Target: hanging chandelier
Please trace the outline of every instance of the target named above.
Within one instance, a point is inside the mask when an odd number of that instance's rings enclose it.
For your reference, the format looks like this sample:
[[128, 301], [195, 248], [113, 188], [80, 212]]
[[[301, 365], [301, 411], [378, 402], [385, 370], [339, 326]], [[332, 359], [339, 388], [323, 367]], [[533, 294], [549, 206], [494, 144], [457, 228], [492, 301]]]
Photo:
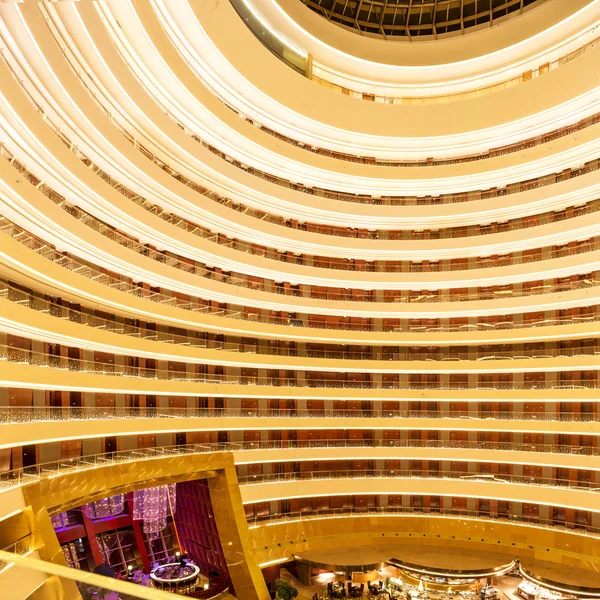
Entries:
[[175, 513], [176, 499], [176, 484], [161, 486], [134, 491], [133, 496], [133, 519], [143, 521], [143, 530], [149, 539], [157, 538], [159, 533], [167, 527], [167, 517]]
[[67, 512], [62, 512], [50, 516], [51, 522], [54, 529], [61, 529], [67, 526], [68, 522]]
[[125, 496], [121, 494], [118, 495], [92, 502], [84, 506], [84, 509], [88, 517], [94, 519], [98, 519], [110, 517], [118, 515], [124, 511], [125, 501]]

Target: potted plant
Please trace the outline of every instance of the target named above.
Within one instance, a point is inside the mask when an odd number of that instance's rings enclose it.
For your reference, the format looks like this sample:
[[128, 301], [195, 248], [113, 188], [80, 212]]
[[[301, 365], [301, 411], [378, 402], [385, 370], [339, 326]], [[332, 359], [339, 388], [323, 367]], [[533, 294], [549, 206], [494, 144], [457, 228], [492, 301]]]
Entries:
[[291, 585], [286, 581], [282, 579], [276, 579], [275, 584], [275, 589], [278, 597], [282, 600], [292, 600], [298, 596], [298, 590]]

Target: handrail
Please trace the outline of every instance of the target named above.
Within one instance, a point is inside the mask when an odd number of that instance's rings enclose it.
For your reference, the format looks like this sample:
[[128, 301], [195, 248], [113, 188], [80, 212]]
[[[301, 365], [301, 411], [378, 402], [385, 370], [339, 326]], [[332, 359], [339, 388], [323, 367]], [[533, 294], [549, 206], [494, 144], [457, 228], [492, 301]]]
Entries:
[[332, 508], [311, 509], [286, 513], [262, 515], [253, 517], [247, 516], [250, 529], [255, 529], [262, 526], [281, 524], [297, 521], [326, 519], [327, 518], [350, 518], [375, 516], [380, 517], [406, 517], [429, 518], [433, 516], [440, 518], [479, 520], [489, 522], [497, 522], [545, 528], [572, 533], [600, 537], [600, 528], [575, 523], [563, 522], [556, 519], [549, 519], [512, 515], [508, 517], [499, 516], [495, 517], [473, 511], [442, 508], [437, 509], [427, 508], [401, 507], [388, 507], [358, 508], [349, 507], [336, 509]]
[[[370, 351], [336, 350], [314, 350], [307, 348], [282, 348], [249, 343], [219, 342], [205, 340], [194, 336], [172, 334], [121, 323], [95, 316], [82, 311], [59, 305], [37, 296], [26, 293], [4, 281], [0, 277], [0, 297], [30, 309], [92, 328], [136, 338], [195, 348], [272, 356], [284, 356], [349, 360], [418, 361], [462, 361], [503, 360], [551, 358], [560, 356], [569, 357], [599, 355], [600, 351], [595, 346], [587, 347], [583, 346], [566, 348], [547, 348], [527, 350], [523, 349], [509, 351], [483, 350], [476, 347], [467, 352], [455, 352], [449, 347], [440, 347], [438, 352], [416, 352], [414, 346], [382, 347], [373, 346]], [[180, 358], [174, 355], [174, 359]]]
[[[246, 407], [242, 408], [162, 407], [128, 407], [124, 406], [94, 407], [67, 406], [63, 407], [43, 406], [10, 406], [0, 408], [0, 424], [41, 422], [69, 420], [127, 419], [188, 418], [216, 418], [220, 419], [241, 418], [253, 419], [260, 418], [283, 418], [291, 420], [290, 427], [294, 425], [293, 421], [299, 419], [382, 419], [391, 421], [400, 420], [442, 420], [452, 422], [452, 430], [460, 430], [460, 422], [481, 420], [514, 421], [518, 420], [549, 423], [597, 422], [599, 417], [595, 413], [562, 411], [558, 412], [498, 411], [481, 410], [477, 407], [471, 409], [441, 408], [437, 411], [392, 409], [387, 408], [351, 409], [340, 409], [332, 408], [319, 411], [314, 409], [258, 408]], [[322, 441], [324, 440], [289, 440], [280, 442], [284, 444], [298, 444], [327, 443], [335, 444], [336, 440]], [[563, 445], [558, 447], [560, 453], [568, 453], [574, 447]], [[397, 440], [381, 440], [383, 445], [403, 443]], [[379, 443], [379, 440], [357, 440], [358, 443]], [[538, 448], [544, 444], [523, 444], [527, 446]], [[243, 442], [251, 447], [258, 442]], [[582, 447], [582, 454], [587, 452], [586, 447]], [[489, 442], [477, 442], [478, 446]], [[396, 426], [402, 429], [402, 423]]]
[[[0, 232], [4, 233], [15, 239], [28, 248], [61, 266], [95, 281], [116, 289], [162, 304], [167, 304], [195, 312], [201, 312], [213, 315], [246, 320], [257, 320], [256, 314], [233, 310], [226, 308], [216, 308], [209, 302], [202, 300], [203, 304], [198, 301], [187, 301], [158, 292], [147, 290], [128, 281], [124, 281], [84, 262], [80, 262], [65, 254], [60, 253], [47, 243], [14, 224], [4, 217], [0, 216]], [[312, 328], [327, 329], [344, 329], [362, 331], [378, 331], [372, 323], [366, 323], [362, 325], [341, 323], [321, 323], [309, 322], [308, 326]], [[269, 313], [268, 322], [282, 325], [307, 326], [304, 322], [293, 317], [282, 317]], [[543, 320], [542, 325], [550, 324], [555, 325], [563, 321], [571, 323], [575, 320], [570, 317], [566, 319]], [[530, 327], [530, 323], [518, 325], [509, 322], [508, 327]], [[394, 325], [386, 331], [402, 331], [401, 326]], [[595, 320], [595, 317], [583, 317], [578, 320]], [[590, 287], [585, 282], [575, 282], [585, 287]], [[438, 325], [433, 330], [440, 331]], [[408, 327], [407, 331], [416, 331]], [[387, 330], [383, 326], [382, 331]]]
[[[457, 382], [438, 382], [418, 383], [399, 381], [378, 381], [372, 376], [377, 372], [365, 373], [339, 372], [348, 379], [328, 378], [324, 373], [316, 371], [316, 377], [307, 367], [286, 377], [252, 374], [241, 375], [210, 373], [191, 373], [187, 370], [183, 371], [108, 363], [76, 358], [70, 358], [8, 346], [0, 345], [0, 361], [10, 362], [38, 367], [47, 367], [58, 370], [117, 377], [149, 379], [159, 381], [173, 381], [229, 385], [338, 389], [396, 389], [400, 390], [417, 389], [461, 390], [465, 389], [492, 390], [571, 389], [600, 389], [600, 383], [596, 380], [586, 380], [575, 383], [571, 380], [555, 382], [540, 381], [524, 382], [481, 382], [478, 377], [477, 381]], [[597, 371], [597, 366], [575, 365], [579, 371]], [[197, 370], [205, 370], [205, 364], [185, 363]], [[299, 373], [304, 374], [302, 378], [297, 377]]]
[[[65, 209], [86, 225], [113, 241], [151, 259], [195, 275], [231, 285], [278, 294], [317, 299], [338, 300], [361, 302], [430, 301], [462, 301], [474, 299], [480, 300], [494, 298], [496, 294], [505, 294], [510, 293], [512, 297], [554, 292], [556, 287], [559, 291], [565, 291], [564, 284], [554, 286], [550, 284], [531, 288], [524, 284], [525, 290], [519, 293], [515, 290], [523, 283], [512, 284], [499, 291], [484, 292], [485, 288], [478, 287], [479, 292], [458, 295], [453, 288], [444, 288], [431, 293], [414, 296], [415, 292], [411, 290], [396, 290], [389, 288], [385, 290], [385, 295], [379, 298], [374, 291], [359, 289], [347, 291], [338, 286], [328, 285], [326, 293], [310, 287], [279, 287], [273, 279], [261, 277], [262, 283], [250, 282], [243, 274], [227, 272], [219, 272], [197, 261], [192, 264], [178, 256], [149, 248], [134, 238], [107, 225], [101, 221], [79, 209], [69, 207]], [[600, 209], [600, 202], [595, 210], [590, 213]], [[396, 295], [390, 297], [392, 290]], [[600, 283], [590, 279], [594, 283]]]
[[573, 490], [600, 493], [600, 482], [586, 482], [555, 478], [506, 474], [491, 474], [483, 472], [457, 471], [443, 471], [439, 469], [426, 471], [381, 469], [363, 470], [354, 470], [304, 471], [237, 476], [240, 486], [260, 485], [266, 483], [289, 481], [357, 479], [440, 479], [444, 480], [448, 479], [468, 481], [487, 482], [498, 484], [506, 484], [510, 483], [551, 487], [567, 488]]
[[[194, 134], [190, 134], [190, 139], [194, 140], [220, 158], [232, 165], [264, 180], [277, 185], [314, 196], [343, 201], [366, 204], [399, 206], [451, 204], [499, 197], [514, 193], [535, 189], [583, 175], [594, 171], [600, 168], [600, 159], [591, 159], [576, 169], [569, 168], [542, 176], [509, 184], [503, 187], [442, 194], [435, 196], [381, 196], [377, 197], [336, 191], [317, 187], [307, 187], [243, 164], [210, 145]], [[109, 119], [131, 144], [171, 176], [192, 189], [205, 189], [164, 162], [120, 125], [105, 108], [101, 107]], [[234, 201], [215, 194], [210, 194], [206, 196], [223, 204]], [[186, 127], [176, 121], [185, 131]], [[274, 217], [278, 222], [283, 217]]]
[[[485, 152], [448, 159], [440, 158], [405, 160], [378, 159], [374, 157], [354, 155], [318, 147], [299, 141], [284, 135], [239, 112], [208, 80], [203, 79], [204, 83], [223, 104], [243, 119], [276, 138], [311, 152], [351, 162], [396, 167], [425, 166], [455, 164], [474, 161], [503, 155], [542, 144], [580, 130], [590, 125], [600, 121], [600, 114], [593, 115], [571, 126], [563, 127], [523, 141], [493, 148]], [[281, 60], [302, 75], [306, 75], [306, 60], [296, 55], [292, 56], [275, 36], [270, 35], [243, 3], [230, 0], [237, 13], [244, 13], [243, 20], [261, 42]], [[455, 98], [457, 94], [446, 94], [442, 96], [429, 96], [424, 98], [380, 96], [375, 94], [356, 92], [318, 77], [313, 73], [310, 78], [314, 81], [330, 89], [334, 89], [352, 97], [383, 103], [411, 103], [445, 101]], [[596, 38], [580, 48], [550, 63], [546, 63], [538, 69], [530, 70], [510, 80], [514, 83], [543, 74], [554, 67], [567, 62], [594, 48], [600, 38]], [[466, 97], [471, 98], [475, 95], [480, 95], [482, 90], [496, 90], [503, 86], [501, 82], [459, 94], [461, 98]], [[174, 120], [173, 110], [163, 104], [164, 112]], [[258, 36], [252, 28], [253, 23], [257, 25], [260, 31]], [[119, 50], [123, 54], [120, 45], [114, 40]], [[178, 47], [177, 41], [173, 40], [174, 46]], [[180, 122], [176, 121], [178, 125], [183, 126]]]
[[[262, 450], [351, 448], [368, 449], [380, 448], [390, 450], [401, 448], [406, 449], [490, 450], [496, 452], [521, 452], [579, 456], [600, 456], [600, 447], [588, 446], [575, 446], [563, 444], [540, 444], [517, 442], [496, 442], [473, 440], [424, 440], [402, 439], [350, 439], [265, 440], [238, 442], [233, 441], [213, 443], [208, 442], [201, 445], [216, 451], [258, 451]], [[36, 419], [38, 411], [43, 413], [46, 407], [34, 407], [28, 410], [32, 418], [28, 420], [9, 420], [10, 410], [0, 408], [0, 423], [51, 422], [107, 419], [112, 420], [122, 418], [128, 419], [149, 418], [223, 418], [225, 410], [219, 411], [208, 409], [182, 409], [178, 412], [171, 409], [122, 409], [111, 415], [110, 409], [99, 409], [96, 414], [86, 414], [86, 410], [80, 407], [70, 407], [60, 413], [57, 409], [53, 418]], [[252, 417], [265, 416], [239, 410], [239, 416], [249, 418], [250, 413]], [[24, 407], [15, 407], [24, 409], [18, 416], [24, 415], [28, 409]], [[372, 460], [386, 460], [375, 456]], [[332, 460], [328, 455], [325, 459]]]
[[60, 476], [64, 474], [86, 470], [91, 470], [101, 466], [145, 460], [151, 460], [162, 457], [185, 454], [205, 454], [209, 452], [228, 452], [228, 449], [220, 450], [205, 444], [191, 444], [187, 445], [156, 447], [96, 454], [42, 463], [27, 467], [0, 472], [0, 492], [17, 487]]
[[[420, 205], [433, 205], [468, 202], [474, 200], [489, 199], [538, 188], [593, 172], [600, 167], [599, 159], [593, 159], [586, 162], [580, 167], [576, 169], [566, 169], [535, 178], [516, 182], [509, 184], [504, 187], [442, 194], [435, 196], [418, 197], [400, 196], [381, 196], [377, 197], [336, 191], [324, 188], [305, 186], [245, 165], [206, 143], [194, 134], [189, 137], [232, 165], [264, 180], [286, 188], [319, 197], [343, 201], [366, 204], [399, 206]], [[124, 129], [126, 138], [148, 158], [157, 164], [173, 177], [193, 189], [198, 185], [166, 164], [127, 132]]]
[[[216, 307], [206, 300], [188, 301], [158, 292], [147, 290], [130, 282], [108, 274], [84, 262], [80, 262], [67, 255], [59, 252], [47, 243], [14, 224], [4, 217], [0, 215], [0, 232], [5, 233], [25, 246], [60, 266], [84, 276], [96, 282], [127, 293], [162, 304], [166, 304], [194, 312], [250, 321], [258, 320], [257, 314]], [[274, 316], [270, 310], [267, 321], [273, 324], [320, 329], [336, 329], [362, 331], [402, 331], [417, 332], [421, 329], [426, 329], [426, 326], [412, 327], [403, 327], [399, 324], [389, 325], [382, 324], [380, 328], [368, 322], [362, 324], [352, 323], [320, 323], [311, 321], [307, 323], [292, 316]], [[536, 326], [555, 325], [565, 323], [571, 324], [575, 321], [591, 321], [600, 320], [600, 316], [584, 317], [572, 317], [546, 320], [540, 322], [516, 324], [509, 322], [500, 323], [497, 328], [525, 328]], [[479, 325], [468, 325], [453, 330], [462, 331]], [[428, 331], [445, 331], [437, 325]], [[484, 328], [493, 327], [485, 323]], [[265, 320], [264, 315], [261, 320]]]
[[[213, 232], [202, 226], [165, 211], [158, 206], [150, 203], [92, 165], [91, 168], [108, 183], [135, 203], [167, 222], [205, 240], [246, 253], [255, 255], [282, 262], [290, 262], [289, 258], [273, 248], [265, 247], [254, 248], [254, 245]], [[593, 200], [582, 206], [565, 208], [559, 212], [553, 211], [537, 214], [535, 223], [518, 218], [502, 223], [495, 232], [491, 227], [482, 231], [480, 226], [474, 226], [472, 231], [468, 226], [436, 230], [439, 236], [434, 239], [451, 239], [526, 229], [566, 220], [600, 212], [600, 200]], [[475, 257], [471, 264], [458, 265], [456, 269], [452, 263], [454, 259], [441, 260], [446, 268], [436, 269], [441, 271], [467, 270], [533, 262], [577, 254], [598, 249], [600, 244], [588, 241], [586, 245], [573, 248], [567, 246], [558, 248], [554, 246], [532, 249], [541, 252], [540, 256], [523, 255], [496, 263], [488, 258]], [[99, 219], [77, 207], [68, 204], [64, 198], [43, 184], [17, 161], [13, 160], [13, 165], [33, 179], [34, 183], [52, 200], [71, 214], [99, 232], [124, 245], [138, 244], [149, 251], [148, 247], [141, 244], [133, 237], [106, 224]], [[396, 266], [394, 261], [383, 260], [376, 263], [382, 263], [385, 268], [380, 267], [380, 272], [425, 272], [422, 267], [411, 261], [399, 261], [402, 265]], [[349, 235], [347, 230], [333, 231], [312, 225], [303, 229], [307, 231], [367, 239], [380, 239], [380, 232], [365, 230], [369, 235]], [[426, 239], [423, 232], [410, 230], [400, 230], [396, 232], [389, 230], [387, 240], [413, 240]], [[294, 257], [296, 264], [315, 266], [314, 261], [337, 258], [302, 254]], [[257, 218], [273, 222], [270, 217], [266, 218], [260, 211], [254, 211]], [[286, 220], [282, 219], [277, 224], [289, 227]], [[154, 250], [152, 251], [165, 257], [167, 253]], [[573, 215], [567, 215], [568, 209], [573, 209]], [[253, 209], [241, 211], [248, 215]], [[122, 243], [117, 238], [130, 240]], [[338, 270], [345, 270], [338, 264]]]
[[[396, 296], [379, 298], [373, 291], [362, 291], [358, 294], [337, 291], [333, 294], [325, 293], [311, 289], [305, 291], [298, 286], [291, 287], [271, 287], [270, 292], [286, 296], [307, 297], [320, 300], [383, 303], [401, 302], [406, 303], [435, 303], [497, 300], [508, 295], [513, 298], [564, 292], [600, 286], [600, 281], [590, 277], [584, 279], [561, 281], [549, 284], [530, 287], [526, 284], [504, 285], [475, 288], [475, 292], [456, 293], [451, 289], [433, 290], [435, 291], [396, 290]], [[257, 289], [254, 285], [243, 278], [237, 278], [226, 273], [199, 270], [193, 265], [151, 250], [139, 243], [115, 235], [110, 238], [154, 260], [197, 275], [228, 284]], [[26, 231], [3, 217], [0, 221], [8, 224], [0, 228], [2, 232], [18, 231], [20, 241], [24, 240], [22, 232]], [[70, 256], [69, 260], [91, 270], [97, 270], [104, 275], [101, 270]], [[212, 300], [198, 299], [208, 304]], [[16, 234], [12, 233], [12, 237], [17, 238]]]
[[[360, 203], [387, 204], [439, 204], [445, 201], [460, 202], [476, 198], [470, 197], [473, 192], [463, 192], [424, 198], [411, 198], [396, 196], [383, 196], [376, 198], [372, 196], [341, 192], [316, 187], [308, 188], [304, 186], [246, 165], [222, 152], [194, 134], [190, 133], [191, 139], [201, 144], [213, 153], [234, 166], [260, 178], [278, 185], [298, 191], [328, 198]], [[482, 190], [475, 192], [481, 194], [480, 198], [502, 195], [548, 185], [553, 177], [556, 181], [566, 173], [568, 178], [599, 168], [598, 160], [594, 159], [585, 163], [582, 171], [575, 173], [572, 169], [567, 169], [560, 173], [554, 173], [530, 180], [513, 183], [502, 189]], [[88, 79], [84, 80], [82, 73], [76, 73], [99, 107], [112, 119], [111, 112], [105, 108], [96, 94], [89, 88]], [[148, 157], [155, 161], [154, 155], [145, 148], [126, 131], [121, 124], [117, 125], [137, 148], [143, 148]], [[176, 118], [172, 108], [163, 106], [164, 112], [184, 131], [189, 131], [188, 127]], [[186, 177], [170, 168], [166, 171], [178, 179], [185, 182]], [[117, 48], [124, 57], [125, 62], [129, 63], [131, 59], [123, 54], [123, 49], [117, 40], [114, 40]], [[142, 86], [146, 87], [143, 81], [138, 76], [138, 81]], [[159, 164], [166, 166], [161, 160], [157, 159]]]
[[[209, 144], [192, 133], [191, 138], [231, 164], [263, 179], [291, 189], [328, 198], [362, 203], [411, 205], [412, 204], [437, 204], [449, 202], [458, 202], [495, 197], [544, 186], [557, 181], [574, 177], [596, 170], [600, 167], [600, 159], [593, 159], [577, 169], [567, 169], [560, 173], [551, 174], [531, 180], [514, 183], [504, 188], [441, 195], [437, 197], [413, 198], [390, 196], [376, 198], [317, 188], [308, 188], [244, 165]], [[198, 184], [190, 181], [182, 174], [176, 172], [135, 139], [112, 115], [103, 105], [95, 93], [90, 89], [86, 79], [75, 68], [75, 73], [82, 84], [88, 91], [93, 100], [109, 119], [125, 136], [128, 141], [172, 176], [194, 189], [199, 188]], [[48, 118], [44, 110], [33, 97], [6, 57], [1, 53], [15, 80], [25, 93], [34, 106], [44, 117], [46, 121], [71, 150], [76, 149], [73, 143]], [[214, 200], [216, 195], [209, 193], [204, 195]], [[183, 130], [188, 131], [184, 125], [175, 121]], [[230, 202], [227, 198], [223, 201]]]
[[[258, 443], [249, 446], [242, 442], [217, 442], [213, 443], [191, 444], [123, 450], [62, 459], [38, 464], [9, 471], [0, 472], [0, 490], [28, 484], [70, 473], [115, 464], [182, 455], [261, 450]], [[570, 487], [600, 493], [600, 484], [592, 482], [576, 482], [568, 480], [525, 476], [499, 475], [469, 472], [432, 472], [432, 476], [419, 474], [414, 471], [388, 470], [373, 470], [371, 471], [351, 471], [297, 472], [242, 476], [237, 477], [241, 485], [249, 485], [276, 481], [306, 479], [331, 479], [355, 477], [362, 478], [400, 477], [423, 478], [451, 478], [455, 479], [476, 478], [490, 482], [494, 476], [496, 484], [511, 482], [541, 485], [550, 485], [554, 487]], [[501, 479], [506, 477], [514, 479]]]
[[[600, 241], [594, 237], [582, 244], [572, 247], [567, 246], [536, 248], [536, 255], [519, 252], [517, 256], [507, 255], [496, 261], [489, 258], [476, 258], [456, 264], [454, 258], [429, 262], [426, 267], [421, 262], [403, 261], [367, 261], [363, 268], [350, 268], [351, 264], [339, 263], [325, 266], [320, 264], [324, 259], [331, 261], [336, 257], [318, 257], [308, 254], [295, 255], [291, 261], [289, 255], [267, 247], [260, 247], [213, 232], [207, 228], [167, 212], [136, 194], [90, 162], [90, 168], [112, 187], [132, 201], [154, 215], [171, 224], [210, 242], [242, 252], [281, 262], [341, 270], [391, 272], [437, 272], [470, 270], [529, 263], [575, 255], [600, 249]], [[204, 263], [194, 260], [192, 264], [178, 256], [151, 248], [134, 237], [109, 225], [78, 207], [67, 202], [63, 197], [34, 175], [0, 142], [0, 155], [6, 156], [11, 164], [52, 201], [72, 216], [111, 240], [152, 259], [204, 277], [223, 280], [230, 284], [248, 287], [254, 289], [264, 289], [264, 283], [269, 284], [271, 292], [289, 294], [287, 290], [279, 290], [272, 279], [262, 277], [263, 286], [247, 281], [243, 274], [219, 273]], [[600, 211], [600, 199], [575, 208], [572, 215], [567, 214], [568, 208], [559, 212], [553, 211], [536, 215], [536, 223], [517, 219], [505, 222], [495, 232], [492, 227], [482, 230], [481, 226], [461, 227], [437, 230], [438, 235], [435, 239], [450, 239], [517, 230], [558, 222]], [[400, 239], [405, 240], [427, 239], [421, 231], [401, 230], [397, 232], [388, 231], [388, 240]], [[328, 229], [310, 225], [310, 230], [331, 235], [349, 235], [347, 230], [332, 231]], [[341, 295], [346, 299], [377, 301], [369, 298], [355, 298], [355, 294], [342, 292], [338, 289], [335, 294], [336, 298]], [[368, 236], [356, 235], [361, 238], [379, 239], [381, 232], [365, 230]], [[317, 292], [300, 290], [302, 296], [322, 298]], [[287, 227], [287, 221], [282, 219], [277, 223]], [[262, 219], [260, 211], [254, 211], [256, 216]]]
[[[1, 549], [2, 552], [7, 552], [21, 556], [24, 556], [33, 550], [33, 536], [31, 533], [27, 533], [7, 546]], [[9, 563], [0, 559], [0, 575], [9, 565]]]
[[[595, 48], [598, 43], [598, 37], [579, 49], [550, 62], [499, 83], [491, 84], [463, 92], [431, 96], [383, 96], [355, 91], [313, 74], [311, 79], [330, 90], [345, 94], [355, 98], [373, 102], [400, 104], [417, 104], [444, 103], [470, 99], [478, 96], [490, 94], [519, 84], [540, 76], [559, 66], [563, 65]], [[511, 146], [497, 148], [501, 151]]]

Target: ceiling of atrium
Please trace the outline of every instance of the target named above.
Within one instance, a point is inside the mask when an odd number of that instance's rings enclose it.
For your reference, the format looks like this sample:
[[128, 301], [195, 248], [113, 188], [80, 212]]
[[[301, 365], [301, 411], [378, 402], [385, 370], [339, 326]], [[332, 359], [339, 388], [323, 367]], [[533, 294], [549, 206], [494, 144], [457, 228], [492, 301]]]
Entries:
[[525, 8], [534, 4], [540, 4], [546, 0], [299, 0], [311, 9], [331, 21], [365, 34], [373, 34], [385, 37], [400, 37], [434, 36], [454, 32], [458, 33], [476, 25], [492, 24], [499, 19], [508, 15], [518, 16]]

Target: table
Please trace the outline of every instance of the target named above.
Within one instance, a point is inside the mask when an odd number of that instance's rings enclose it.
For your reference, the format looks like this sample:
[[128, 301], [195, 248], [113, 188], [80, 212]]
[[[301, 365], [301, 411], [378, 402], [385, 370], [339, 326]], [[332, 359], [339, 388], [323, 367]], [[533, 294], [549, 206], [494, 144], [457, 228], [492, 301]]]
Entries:
[[150, 578], [153, 586], [161, 589], [172, 590], [176, 590], [189, 589], [195, 587], [200, 575], [200, 570], [198, 566], [192, 563], [185, 563], [183, 568], [179, 562], [162, 565], [151, 571]]
[[346, 596], [345, 586], [343, 582], [332, 582], [328, 587], [328, 591], [331, 597], [336, 598], [342, 598]]

